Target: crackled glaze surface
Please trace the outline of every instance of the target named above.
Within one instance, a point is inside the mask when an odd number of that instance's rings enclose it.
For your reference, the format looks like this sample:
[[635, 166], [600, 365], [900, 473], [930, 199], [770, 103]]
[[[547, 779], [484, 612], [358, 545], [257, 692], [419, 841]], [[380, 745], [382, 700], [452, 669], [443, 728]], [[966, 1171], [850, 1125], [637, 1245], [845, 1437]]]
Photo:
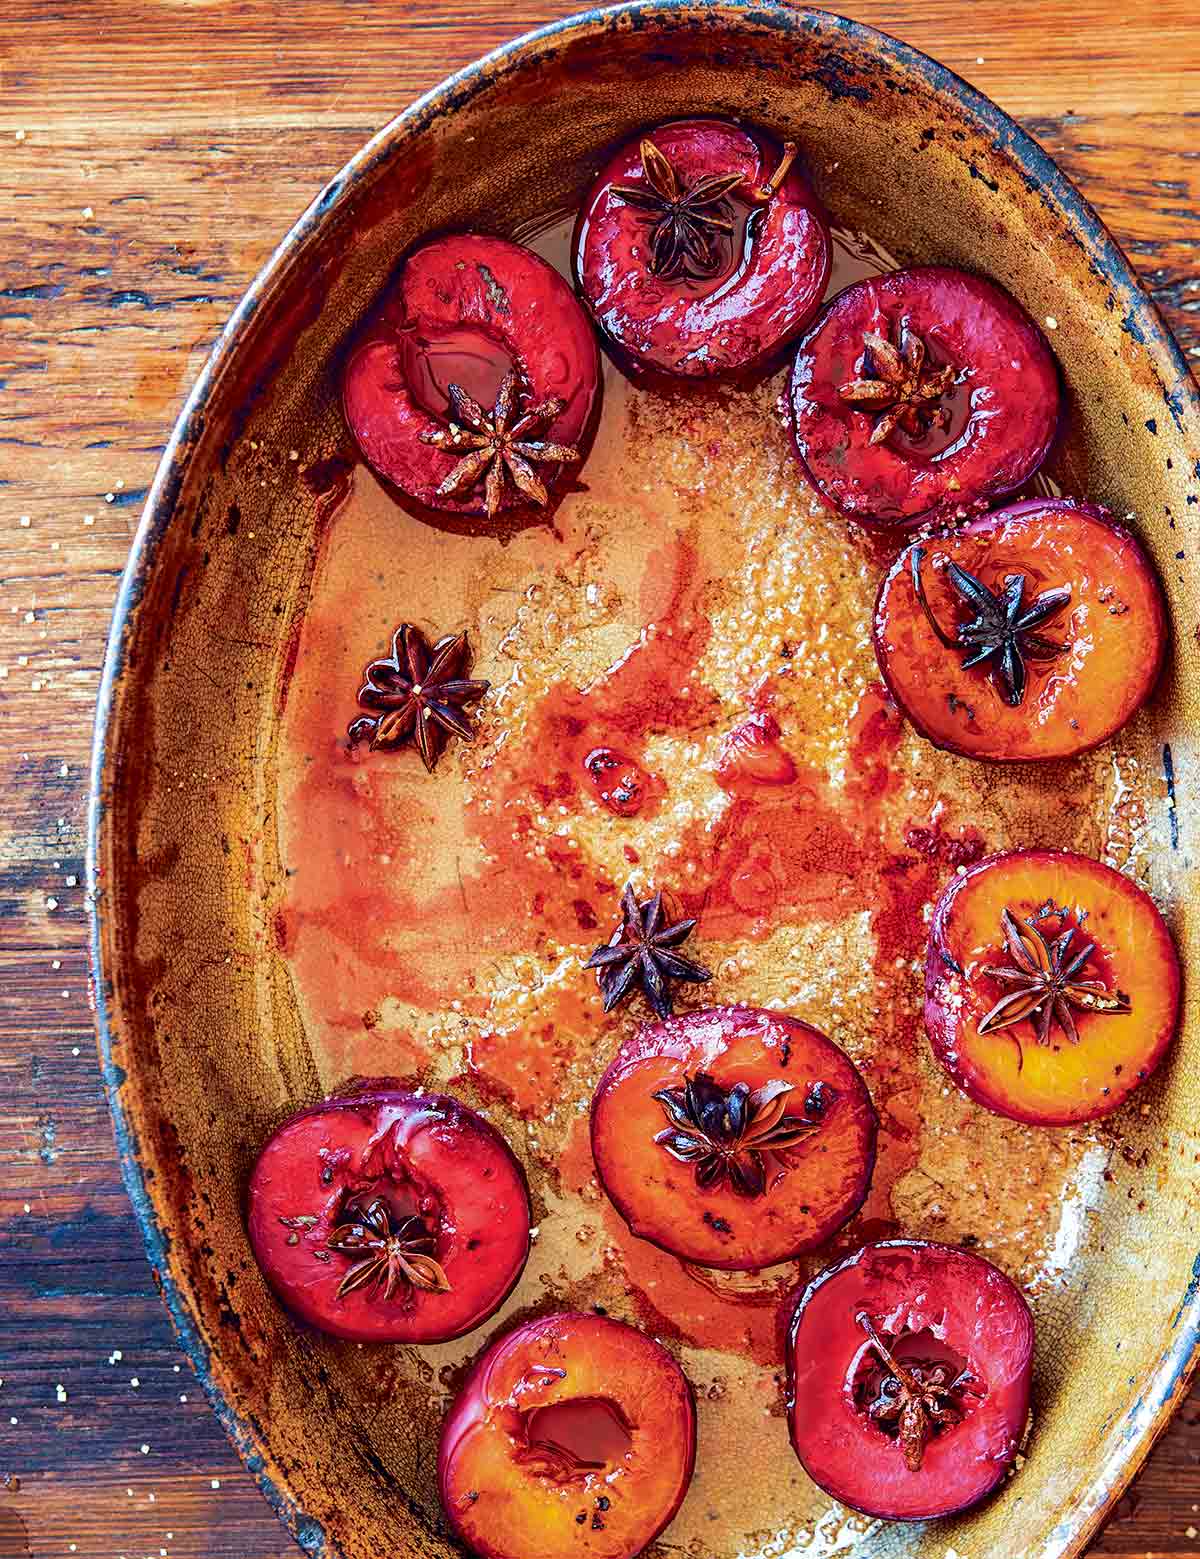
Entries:
[[[1170, 353], [1106, 252], [1103, 283], [1082, 258], [1099, 240], [1023, 146], [1027, 176], [970, 113], [928, 63], [828, 16], [664, 8], [583, 23], [495, 64], [377, 144], [275, 278], [159, 481], [127, 611], [101, 771], [100, 935], [115, 1103], [149, 1181], [133, 1178], [152, 1240], [170, 1234], [170, 1299], [193, 1333], [242, 1442], [313, 1552], [445, 1554], [430, 1452], [441, 1413], [471, 1358], [507, 1322], [557, 1306], [602, 1305], [666, 1341], [696, 1384], [700, 1410], [698, 1476], [661, 1549], [714, 1559], [833, 1553], [994, 1556], [1074, 1553], [1179, 1383], [1191, 1331], [1187, 1213], [1194, 1140], [1186, 1037], [1164, 1072], [1106, 1127], [1038, 1133], [978, 1110], [947, 1086], [920, 1033], [921, 958], [927, 909], [958, 864], [1012, 845], [1070, 845], [1132, 873], [1156, 894], [1187, 954], [1190, 821], [1163, 779], [1189, 783], [1191, 671], [1178, 659], [1157, 698], [1115, 742], [1067, 765], [989, 769], [935, 751], [904, 724], [879, 687], [868, 626], [884, 552], [813, 501], [792, 460], [778, 406], [782, 372], [752, 387], [652, 390], [606, 368], [602, 420], [582, 481], [545, 525], [493, 536], [439, 530], [405, 513], [354, 458], [337, 405], [339, 349], [405, 245], [428, 229], [467, 222], [529, 237], [559, 260], [565, 232], [543, 225], [585, 188], [598, 151], [635, 126], [705, 103], [799, 133], [836, 224], [869, 232], [903, 261], [941, 259], [987, 269], [1042, 319], [1053, 306], [1075, 428], [1051, 468], [1055, 481], [1131, 515], [1158, 561], [1177, 622], [1194, 621], [1194, 583], [1181, 574], [1171, 527], [1194, 493], [1195, 432]], [[781, 1301], [820, 1259], [756, 1276], [699, 1274], [629, 1235], [593, 1181], [585, 1127], [591, 1089], [637, 1012], [605, 1017], [579, 959], [608, 934], [624, 881], [669, 888], [700, 923], [694, 944], [717, 976], [702, 998], [787, 1007], [823, 1028], [861, 1067], [881, 1114], [880, 1162], [866, 1207], [824, 1255], [894, 1232], [973, 1241], [1023, 1286], [1040, 1321], [1034, 1433], [1021, 1477], [981, 1514], [941, 1529], [877, 1528], [828, 1504], [793, 1461], [782, 1419]], [[539, 1235], [525, 1277], [499, 1318], [473, 1337], [441, 1348], [363, 1350], [292, 1331], [252, 1268], [240, 1205], [253, 1152], [281, 1116], [357, 1074], [381, 1074], [459, 1091], [505, 1132], [530, 1173]], [[360, 672], [404, 617], [434, 633], [467, 627], [489, 694], [476, 745], [449, 752], [431, 781], [411, 755], [348, 754], [343, 738]], [[647, 776], [645, 805], [631, 818], [601, 806], [584, 760], [599, 745], [617, 749]], [[784, 780], [767, 787], [721, 762], [731, 731], [770, 714]], [[504, 153], [462, 179], [479, 134]], [[554, 166], [540, 162], [537, 116], [554, 123]], [[647, 29], [673, 57], [672, 73], [649, 67]], [[547, 69], [572, 95], [569, 115], [543, 92]]]

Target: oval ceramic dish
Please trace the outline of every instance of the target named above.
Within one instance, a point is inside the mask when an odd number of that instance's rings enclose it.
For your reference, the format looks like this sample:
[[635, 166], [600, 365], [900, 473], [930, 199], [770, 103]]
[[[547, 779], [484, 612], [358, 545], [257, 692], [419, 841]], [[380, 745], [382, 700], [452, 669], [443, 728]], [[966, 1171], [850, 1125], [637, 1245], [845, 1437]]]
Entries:
[[[1184, 1391], [1200, 1325], [1194, 1205], [1200, 1038], [1193, 1014], [1162, 1069], [1107, 1125], [1040, 1133], [981, 1111], [944, 1086], [919, 1029], [924, 917], [962, 848], [1076, 847], [1134, 875], [1162, 905], [1188, 968], [1200, 957], [1195, 861], [1200, 578], [1188, 551], [1200, 492], [1200, 406], [1182, 358], [1101, 223], [1043, 152], [992, 104], [940, 65], [869, 28], [817, 10], [668, 0], [589, 13], [519, 40], [436, 88], [388, 126], [322, 192], [245, 295], [181, 415], [148, 500], [120, 594], [100, 693], [89, 829], [94, 979], [103, 1064], [125, 1177], [165, 1299], [221, 1422], [305, 1552], [352, 1559], [456, 1553], [437, 1502], [436, 1449], [443, 1410], [472, 1358], [516, 1319], [599, 1303], [668, 1343], [694, 1383], [700, 1412], [696, 1483], [656, 1553], [723, 1558], [787, 1553], [1061, 1559], [1081, 1552]], [[875, 691], [868, 616], [882, 560], [809, 498], [773, 407], [782, 378], [753, 389], [635, 390], [607, 365], [604, 412], [583, 481], [545, 526], [491, 538], [433, 526], [401, 510], [352, 457], [338, 393], [345, 347], [405, 249], [433, 232], [464, 227], [526, 239], [576, 208], [607, 151], [642, 126], [697, 113], [743, 117], [796, 142], [838, 233], [862, 232], [901, 261], [973, 267], [1009, 289], [1048, 330], [1066, 378], [1067, 433], [1048, 470], [1060, 487], [1132, 518], [1163, 579], [1176, 638], [1155, 699], [1116, 740], [1087, 757], [1049, 767], [964, 765], [904, 729]], [[509, 845], [468, 828], [470, 787], [518, 754], [496, 744], [502, 726], [530, 736], [528, 700], [556, 679], [568, 705], [599, 688], [656, 612], [730, 626], [750, 598], [779, 602], [785, 646], [721, 635], [689, 669], [717, 712], [646, 749], [676, 808], [637, 822], [642, 872], [673, 873], [715, 979], [702, 998], [789, 1007], [830, 1034], [862, 1069], [881, 1115], [879, 1164], [868, 1205], [819, 1257], [759, 1275], [696, 1273], [627, 1235], [589, 1176], [585, 1100], [637, 1011], [604, 1018], [581, 960], [614, 924], [631, 835], [575, 797], [597, 868], [575, 899], [575, 933], [528, 937], [523, 879], [486, 876]], [[437, 1348], [359, 1348], [294, 1327], [259, 1276], [244, 1231], [244, 1186], [271, 1128], [357, 1073], [451, 1086], [503, 1130], [528, 1171], [540, 1234], [524, 1277], [503, 1311], [472, 1336]], [[1023, 1285], [1038, 1319], [1033, 1426], [1022, 1471], [976, 1513], [927, 1528], [851, 1518], [807, 1482], [787, 1444], [779, 1315], [820, 1263], [894, 1233], [973, 1243]], [[468, 628], [480, 674], [506, 690], [484, 708], [480, 742], [449, 755], [435, 777], [379, 753], [347, 777], [346, 806], [418, 798], [441, 854], [404, 863], [416, 888], [406, 914], [368, 836], [345, 835], [363, 896], [320, 903], [332, 819], [319, 777], [348, 762], [343, 739], [363, 664], [384, 651], [399, 613], [436, 632]], [[775, 713], [802, 770], [806, 845], [780, 814], [743, 838], [735, 795], [719, 840], [666, 848], [714, 789], [712, 753], [766, 656], [789, 657]], [[449, 861], [479, 910], [439, 942], [433, 904]], [[535, 795], [521, 860], [547, 846]], [[512, 914], [506, 945], [493, 906]]]

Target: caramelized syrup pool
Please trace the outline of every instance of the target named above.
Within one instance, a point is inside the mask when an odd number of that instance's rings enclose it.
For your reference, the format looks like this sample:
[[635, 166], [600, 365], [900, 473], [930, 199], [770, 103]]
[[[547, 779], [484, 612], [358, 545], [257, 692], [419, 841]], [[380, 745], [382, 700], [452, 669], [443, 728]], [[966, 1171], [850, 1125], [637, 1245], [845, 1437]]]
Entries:
[[[1070, 846], [1124, 867], [1144, 849], [1148, 735], [1137, 724], [1109, 747], [1048, 771], [977, 765], [940, 753], [916, 737], [881, 690], [868, 633], [882, 555], [814, 499], [798, 474], [778, 406], [785, 372], [752, 386], [636, 386], [606, 360], [602, 419], [579, 483], [547, 520], [507, 536], [457, 534], [408, 515], [359, 464], [326, 528], [283, 698], [277, 808], [285, 882], [273, 919], [323, 1084], [380, 1074], [451, 1090], [484, 1109], [528, 1166], [540, 1229], [525, 1276], [504, 1310], [473, 1338], [405, 1354], [357, 1378], [383, 1422], [429, 1411], [430, 1390], [448, 1396], [476, 1351], [521, 1313], [598, 1305], [672, 1343], [697, 1391], [701, 1453], [692, 1491], [666, 1537], [676, 1551], [712, 1559], [829, 1551], [854, 1529], [799, 1473], [783, 1428], [782, 1331], [795, 1285], [862, 1241], [901, 1233], [967, 1242], [1002, 1265], [1047, 1312], [1059, 1303], [1109, 1156], [1100, 1130], [1036, 1131], [970, 1105], [930, 1060], [921, 1022], [923, 953], [931, 904], [950, 875], [987, 851], [1018, 846]], [[584, 958], [611, 934], [628, 880], [665, 891], [700, 924], [689, 948], [715, 972], [711, 985], [679, 990], [677, 1008], [738, 1001], [786, 1009], [822, 1027], [861, 1067], [881, 1117], [880, 1154], [869, 1199], [857, 1218], [818, 1256], [755, 1275], [701, 1272], [632, 1237], [598, 1189], [588, 1148], [587, 1109], [595, 1083], [617, 1047], [646, 1017], [637, 1000], [606, 1018]], [[478, 675], [491, 680], [474, 745], [452, 745], [431, 777], [413, 754], [348, 751], [345, 735], [363, 669], [407, 618], [433, 634], [468, 629]], [[870, 241], [839, 232], [832, 290], [891, 263]], [[523, 239], [568, 274], [569, 221]], [[436, 1517], [436, 1492], [425, 1465], [398, 1463], [395, 1472]], [[595, 779], [600, 748], [632, 779], [617, 806]], [[773, 1474], [746, 1479], [740, 1447]]]

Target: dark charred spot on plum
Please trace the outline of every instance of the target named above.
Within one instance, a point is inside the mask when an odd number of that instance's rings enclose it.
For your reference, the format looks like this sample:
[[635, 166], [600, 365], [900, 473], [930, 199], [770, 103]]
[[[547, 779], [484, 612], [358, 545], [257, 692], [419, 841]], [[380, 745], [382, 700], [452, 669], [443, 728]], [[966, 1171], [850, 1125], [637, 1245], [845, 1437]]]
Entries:
[[819, 1080], [811, 1087], [805, 1102], [805, 1114], [822, 1118], [830, 1107], [835, 1103], [838, 1096], [837, 1090], [824, 1081]]
[[622, 1407], [609, 1397], [582, 1396], [555, 1401], [518, 1414], [516, 1459], [558, 1482], [566, 1482], [610, 1469], [621, 1464], [633, 1445], [633, 1426]]

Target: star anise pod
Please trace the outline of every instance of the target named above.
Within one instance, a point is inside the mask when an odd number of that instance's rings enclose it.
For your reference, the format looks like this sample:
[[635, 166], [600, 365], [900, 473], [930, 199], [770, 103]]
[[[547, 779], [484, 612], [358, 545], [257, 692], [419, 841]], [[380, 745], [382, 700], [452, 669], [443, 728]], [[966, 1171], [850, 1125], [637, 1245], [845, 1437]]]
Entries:
[[[651, 274], [666, 279], [678, 278], [701, 279], [715, 274], [724, 264], [719, 235], [731, 236], [735, 228], [726, 197], [745, 179], [738, 173], [708, 175], [687, 186], [667, 157], [653, 141], [644, 137], [639, 145], [644, 182], [636, 185], [614, 185], [611, 190], [627, 203], [648, 210], [654, 219], [650, 237], [651, 257], [647, 267]], [[754, 205], [766, 204], [777, 192], [797, 153], [795, 143], [787, 142], [779, 167], [765, 184], [744, 191], [745, 198]]]
[[384, 1300], [391, 1300], [400, 1286], [434, 1292], [449, 1292], [451, 1287], [445, 1272], [431, 1254], [437, 1242], [419, 1215], [411, 1215], [395, 1221], [382, 1198], [374, 1198], [364, 1208], [352, 1201], [344, 1208], [344, 1221], [333, 1230], [327, 1242], [328, 1251], [360, 1259], [345, 1274], [336, 1293], [339, 1299], [360, 1288], [382, 1287]]
[[675, 951], [694, 930], [694, 918], [663, 926], [662, 891], [640, 905], [630, 883], [621, 897], [622, 923], [608, 943], [596, 949], [583, 967], [597, 970], [606, 1013], [619, 1004], [639, 982], [649, 1003], [659, 1018], [667, 1018], [673, 1011], [670, 982], [704, 983], [711, 979], [711, 971]]
[[448, 428], [420, 434], [421, 441], [463, 456], [436, 490], [439, 496], [461, 496], [483, 480], [486, 514], [493, 519], [501, 507], [508, 483], [533, 504], [544, 506], [548, 500], [547, 489], [533, 468], [533, 463], [567, 464], [580, 458], [578, 449], [530, 437], [538, 427], [551, 425], [567, 405], [561, 397], [550, 397], [535, 406], [522, 405], [527, 398], [519, 387], [516, 371], [508, 371], [502, 380], [490, 413], [457, 384], [449, 385], [447, 393], [453, 415]]
[[718, 1190], [727, 1180], [731, 1189], [744, 1197], [758, 1197], [767, 1191], [767, 1169], [780, 1160], [784, 1162], [790, 1149], [819, 1129], [821, 1123], [785, 1113], [793, 1085], [777, 1079], [753, 1090], [744, 1081], [724, 1090], [707, 1072], [684, 1079], [684, 1086], [659, 1090], [653, 1096], [662, 1106], [670, 1125], [653, 1139], [676, 1159], [693, 1165], [696, 1183], [703, 1190]]
[[869, 440], [872, 445], [883, 443], [899, 424], [913, 438], [921, 437], [932, 426], [948, 427], [950, 414], [947, 408], [937, 404], [955, 383], [955, 370], [949, 365], [931, 368], [924, 343], [905, 319], [900, 323], [898, 348], [877, 332], [865, 333], [862, 376], [839, 386], [838, 395], [857, 409], [879, 412]]
[[667, 279], [683, 276], [697, 278], [714, 274], [723, 263], [717, 234], [731, 235], [734, 229], [726, 197], [743, 179], [741, 173], [711, 175], [685, 186], [670, 161], [654, 142], [644, 137], [639, 146], [644, 182], [636, 185], [614, 185], [612, 191], [628, 203], [648, 210], [655, 219], [650, 237], [651, 257], [647, 266], [651, 274]]
[[965, 1412], [962, 1395], [975, 1379], [966, 1367], [955, 1376], [945, 1363], [914, 1360], [902, 1364], [882, 1339], [864, 1310], [856, 1314], [855, 1320], [866, 1332], [886, 1371], [879, 1385], [876, 1400], [867, 1406], [868, 1416], [884, 1427], [894, 1428], [907, 1468], [915, 1473], [920, 1468], [926, 1445], [939, 1427], [947, 1427], [961, 1422]]
[[1070, 603], [1071, 587], [1062, 586], [1040, 592], [1027, 606], [1023, 598], [1027, 581], [1023, 572], [1006, 576], [1003, 594], [998, 594], [954, 561], [948, 562], [947, 578], [958, 594], [977, 613], [974, 618], [958, 625], [954, 635], [947, 634], [935, 617], [926, 596], [920, 572], [925, 550], [918, 546], [912, 549], [911, 566], [914, 592], [936, 636], [946, 648], [965, 653], [961, 663], [964, 670], [994, 659], [1006, 702], [1014, 708], [1022, 703], [1027, 685], [1026, 660], [1049, 660], [1069, 650], [1070, 644], [1057, 643], [1034, 631]]
[[[1091, 942], [1073, 952], [1072, 945], [1078, 928], [1069, 925], [1048, 943], [1035, 919], [1021, 924], [1007, 906], [1001, 915], [1005, 944], [1012, 963], [1002, 966], [984, 966], [984, 973], [1013, 986], [979, 1022], [979, 1034], [1000, 1030], [1027, 1019], [1034, 1021], [1037, 1044], [1049, 1045], [1052, 1024], [1055, 1020], [1069, 1042], [1076, 1045], [1080, 1039], [1071, 1008], [1089, 1012], [1123, 1014], [1131, 1012], [1131, 1000], [1123, 991], [1111, 991], [1099, 980], [1082, 978], [1085, 966], [1096, 945]], [[1052, 904], [1043, 910], [1065, 917], [1065, 911], [1054, 911]]]
[[371, 713], [352, 722], [347, 732], [352, 745], [369, 737], [371, 749], [393, 749], [409, 741], [415, 742], [427, 770], [432, 772], [451, 735], [473, 742], [475, 733], [464, 708], [482, 697], [491, 684], [484, 680], [469, 680], [462, 674], [469, 669], [471, 657], [466, 632], [440, 638], [431, 649], [424, 635], [412, 624], [402, 623], [394, 633], [391, 655], [368, 664], [356, 701]]

